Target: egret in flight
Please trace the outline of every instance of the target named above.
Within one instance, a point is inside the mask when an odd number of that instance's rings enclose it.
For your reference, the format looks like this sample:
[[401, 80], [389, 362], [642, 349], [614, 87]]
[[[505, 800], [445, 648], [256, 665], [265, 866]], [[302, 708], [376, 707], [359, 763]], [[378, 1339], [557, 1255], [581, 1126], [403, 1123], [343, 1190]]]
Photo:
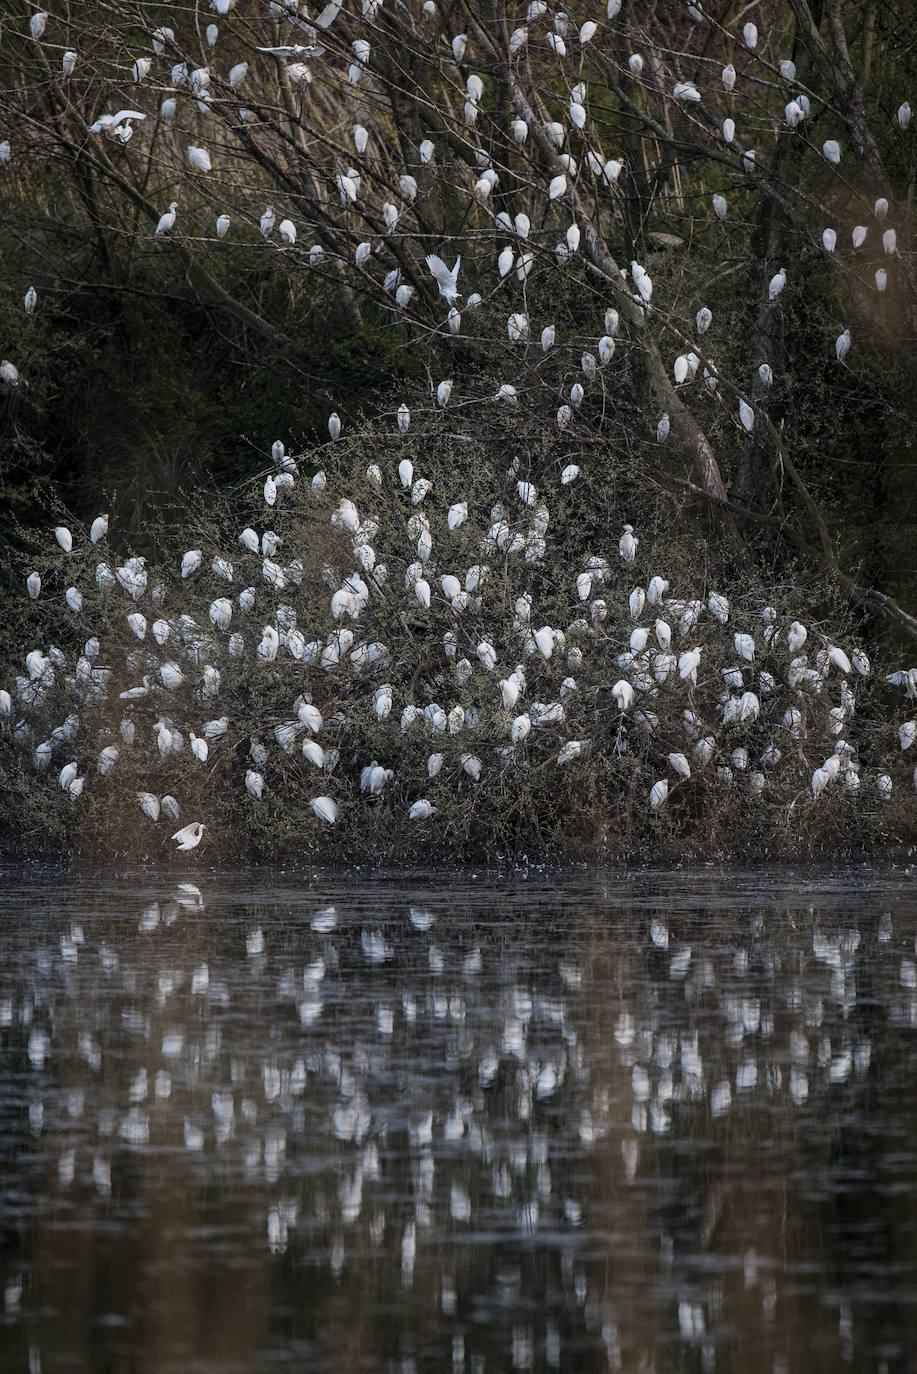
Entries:
[[460, 294], [457, 288], [457, 281], [461, 263], [461, 255], [457, 257], [454, 266], [450, 269], [442, 259], [436, 254], [429, 254], [426, 258], [427, 265], [437, 284], [440, 293], [449, 305], [453, 304]]

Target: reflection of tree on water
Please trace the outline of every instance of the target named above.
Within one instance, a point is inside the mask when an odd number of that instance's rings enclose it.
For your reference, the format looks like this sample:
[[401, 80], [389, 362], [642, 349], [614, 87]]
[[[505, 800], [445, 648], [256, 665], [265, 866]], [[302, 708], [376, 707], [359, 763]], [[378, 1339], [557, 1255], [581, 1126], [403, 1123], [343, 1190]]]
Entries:
[[[883, 1182], [901, 1174], [902, 1158], [889, 1157], [889, 1105], [898, 1096], [894, 1083], [904, 1047], [887, 1025], [901, 1012], [896, 963], [876, 940], [879, 912], [871, 901], [851, 916], [810, 912], [763, 911], [749, 941], [721, 951], [721, 968], [745, 972], [747, 995], [736, 998], [736, 980], [714, 975], [704, 992], [726, 1023], [719, 1045], [708, 1038], [704, 1060], [712, 1086], [701, 1109], [673, 1107], [671, 1132], [660, 1137], [655, 1152], [659, 1176], [668, 1183], [658, 1211], [674, 1284], [692, 1296], [679, 1307], [681, 1334], [710, 1325], [714, 1313], [722, 1324], [717, 1350], [741, 1350], [744, 1363], [770, 1370], [775, 1349], [790, 1369], [801, 1336], [808, 1342], [807, 1368], [836, 1368], [839, 1361], [883, 1348], [901, 1353], [911, 1344], [910, 1327], [895, 1291], [875, 1276], [914, 1268], [907, 1233]], [[691, 1020], [702, 1025], [707, 1009], [699, 999]], [[667, 1001], [657, 1018], [664, 1023], [672, 1008]]]
[[836, 1368], [840, 1359], [910, 1358], [912, 1126], [907, 1092], [917, 979], [905, 898], [895, 894], [785, 892], [765, 906], [758, 897], [646, 880], [634, 889], [431, 893], [199, 896], [38, 892], [27, 920], [10, 907], [0, 982], [7, 1221], [3, 1273], [7, 1312], [0, 1348], [26, 1368], [30, 1346], [54, 1369], [66, 1353], [88, 1367], [249, 1369], [287, 1360], [319, 1368], [486, 1368], [727, 1367], [739, 1349], [749, 1369]]

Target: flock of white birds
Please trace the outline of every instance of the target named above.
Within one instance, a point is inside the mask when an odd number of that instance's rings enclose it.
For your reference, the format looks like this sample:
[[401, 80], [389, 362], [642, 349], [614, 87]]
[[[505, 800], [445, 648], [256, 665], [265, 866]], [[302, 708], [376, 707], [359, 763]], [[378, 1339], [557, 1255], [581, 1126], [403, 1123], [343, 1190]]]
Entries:
[[[710, 586], [671, 586], [663, 551], [653, 557], [628, 522], [574, 563], [575, 532], [589, 527], [589, 504], [576, 505], [578, 464], [533, 474], [531, 456], [489, 476], [490, 503], [424, 473], [424, 446], [406, 402], [399, 406], [391, 440], [405, 455], [367, 464], [360, 488], [348, 490], [335, 470], [306, 478], [278, 441], [264, 485], [261, 518], [226, 545], [188, 549], [175, 571], [149, 569], [143, 556], [115, 556], [105, 515], [84, 534], [56, 528], [57, 554], [25, 578], [37, 639], [0, 693], [3, 734], [79, 808], [95, 792], [116, 794], [119, 774], [146, 775], [134, 803], [152, 830], [166, 820], [181, 851], [197, 848], [211, 825], [208, 800], [237, 792], [253, 807], [271, 808], [275, 782], [299, 758], [301, 797], [319, 826], [336, 826], [345, 808], [403, 804], [406, 823], [435, 825], [445, 796], [470, 787], [500, 796], [510, 770], [591, 768], [596, 759], [639, 758], [646, 809], [666, 815], [681, 792], [708, 797], [729, 787], [781, 810], [786, 825], [802, 802], [822, 806], [841, 796], [889, 800], [897, 784], [893, 750], [914, 745], [917, 720], [900, 720], [884, 746], [859, 708], [871, 671], [865, 652], [748, 590], [737, 605]], [[560, 343], [554, 323], [535, 325], [525, 287], [536, 260], [560, 268], [579, 253], [588, 227], [573, 190], [584, 171], [612, 191], [623, 167], [590, 142], [587, 83], [570, 84], [569, 119], [537, 130], [557, 155], [553, 178], [541, 189], [553, 217], [570, 218], [553, 250], [530, 238], [531, 217], [492, 207], [501, 173], [480, 148], [470, 197], [500, 242], [495, 289], [516, 276], [523, 298], [505, 321], [510, 354], [547, 353]], [[672, 371], [678, 389], [700, 376], [709, 393], [720, 396], [721, 375], [699, 341], [715, 323], [708, 305], [694, 311], [690, 337], [654, 303], [650, 272], [635, 259], [628, 279], [611, 282], [601, 330], [576, 343], [574, 371], [551, 401], [557, 431], [570, 431], [591, 387], [598, 391], [628, 322], [651, 315], [682, 338]], [[134, 57], [131, 76], [137, 91], [164, 90], [157, 119], [175, 128], [183, 100], [194, 118], [238, 100], [251, 74], [246, 60], [217, 75], [218, 26], [205, 30], [210, 62], [173, 61], [179, 46], [171, 28], [152, 33], [153, 54]], [[310, 22], [297, 5], [271, 3], [270, 18], [293, 25], [297, 42], [252, 46], [303, 87], [314, 79], [304, 59], [322, 60], [343, 6], [335, 0]], [[358, 121], [351, 138], [359, 166], [331, 168], [328, 181], [345, 214], [372, 216], [389, 172], [372, 162], [374, 131]], [[540, 24], [558, 61], [602, 42], [600, 23], [589, 19], [575, 32], [568, 15], [535, 0], [508, 47], [516, 56]], [[734, 43], [786, 90], [785, 126], [803, 138], [813, 110], [792, 61], [766, 59], [753, 22]], [[395, 228], [409, 235], [418, 182], [412, 170], [395, 168], [398, 191], [380, 207], [384, 231], [357, 244], [351, 267], [368, 274]], [[480, 291], [463, 291], [462, 256], [423, 255], [448, 312], [442, 338], [461, 333], [462, 313], [483, 303]], [[486, 86], [472, 70], [473, 38], [463, 32], [445, 43], [463, 88], [462, 138], [475, 138]], [[89, 134], [126, 143], [151, 114], [131, 105], [94, 119]], [[256, 222], [261, 235], [292, 251], [299, 233], [294, 219], [268, 204]], [[308, 576], [302, 524], [337, 544], [319, 578]], [[748, 177], [759, 166], [729, 116], [716, 137]], [[722, 390], [738, 401], [737, 434], [751, 433], [766, 406], [729, 385]], [[372, 42], [356, 37], [346, 80], [355, 90], [371, 71]], [[416, 290], [394, 266], [381, 282], [384, 296], [406, 311]], [[66, 606], [75, 651], [63, 651], [41, 627], [46, 606], [52, 624]], [[196, 133], [186, 159], [198, 178], [214, 172], [216, 155]], [[679, 80], [670, 97], [684, 113], [704, 105], [703, 85]], [[883, 674], [908, 703], [917, 699], [917, 667]], [[183, 232], [177, 198], [155, 224], [162, 240]], [[495, 402], [511, 411], [521, 400], [517, 372], [496, 391]], [[31, 16], [31, 38], [49, 45], [55, 21], [43, 10]], [[509, 132], [518, 149], [536, 134], [517, 108]], [[448, 407], [454, 385], [449, 377], [434, 387], [433, 416]], [[435, 163], [444, 150], [424, 138], [415, 172]], [[882, 254], [890, 264], [899, 253], [895, 228], [881, 229]], [[789, 279], [782, 265], [769, 280], [768, 299], [776, 303]], [[545, 597], [543, 571], [561, 566], [566, 583]], [[843, 146], [828, 138], [820, 151], [829, 167], [843, 162]], [[817, 249], [837, 259], [838, 232], [825, 227]], [[834, 341], [836, 360], [845, 365], [852, 334], [846, 326]], [[68, 47], [61, 60], [65, 80], [79, 72], [79, 54]], [[879, 227], [895, 212], [883, 195], [871, 207]], [[657, 443], [666, 443], [672, 426], [667, 412], [654, 422]], [[630, 79], [643, 80], [644, 57], [634, 51], [627, 64]], [[737, 87], [731, 62], [716, 75], [724, 93]], [[331, 445], [342, 438], [343, 421], [336, 411], [327, 420]], [[371, 725], [378, 743], [372, 756], [355, 757]], [[16, 364], [3, 360], [0, 381], [20, 385]], [[363, 0], [362, 17], [372, 26], [381, 0]], [[407, 740], [429, 744], [422, 772]], [[305, 256], [315, 268], [329, 251], [317, 241]], [[225, 209], [215, 221], [218, 240], [233, 228]], [[854, 226], [853, 251], [862, 250], [870, 228]], [[765, 393], [774, 376], [766, 361], [756, 371]], [[608, 0], [606, 21], [619, 21], [620, 0]], [[896, 112], [901, 132], [911, 124], [906, 101]], [[862, 725], [869, 741], [864, 765], [857, 744]], [[713, 214], [726, 218], [727, 200], [716, 194]], [[875, 287], [885, 291], [889, 270], [876, 268]], [[31, 315], [39, 298], [30, 286], [23, 303]], [[582, 165], [567, 149], [583, 135]], [[232, 0], [212, 0], [219, 15], [229, 14]], [[422, 17], [432, 24], [438, 8], [427, 0]], [[687, 5], [694, 21], [706, 23], [700, 5]], [[239, 105], [243, 124], [258, 117]]]
[[[843, 178], [849, 157], [837, 137], [813, 144], [808, 132], [824, 109], [790, 58], [777, 56], [750, 21], [737, 33], [721, 30], [734, 58], [721, 68], [715, 58], [696, 58], [711, 88], [698, 78], [660, 85], [662, 53], [645, 34], [646, 54], [633, 50], [621, 72], [607, 39], [624, 32], [632, 42], [640, 36], [626, 27], [620, 0], [608, 0], [604, 15], [576, 26], [566, 12], [532, 0], [522, 24], [508, 38], [509, 59], [522, 62], [531, 42], [546, 41], [568, 92], [567, 121], [548, 119], [536, 136], [551, 149], [554, 163], [525, 190], [543, 199], [558, 217], [566, 206], [571, 221], [552, 249], [524, 210], [512, 215], [493, 205], [507, 171], [502, 157], [488, 153], [481, 126], [488, 120], [486, 80], [469, 67], [477, 55], [486, 71], [494, 55], [479, 49], [481, 34], [461, 32], [449, 38], [434, 0], [427, 0], [410, 29], [418, 49], [438, 64], [463, 99], [436, 103], [438, 116], [470, 158], [469, 200], [489, 224], [496, 242], [508, 238], [498, 255], [498, 283], [514, 272], [522, 284], [535, 266], [561, 265], [578, 254], [586, 225], [579, 193], [587, 182], [613, 194], [625, 164], [621, 157], [606, 158], [591, 118], [585, 67], [595, 55], [654, 101], [663, 101], [691, 122], [690, 137], [713, 145], [717, 160], [742, 182], [768, 172], [747, 140], [763, 134], [757, 101], [765, 90], [779, 101], [776, 130], [793, 132]], [[348, 243], [358, 226], [367, 236], [349, 248], [350, 260], [329, 247], [323, 230], [304, 256], [312, 268], [339, 257], [338, 270], [355, 270], [363, 288], [371, 278], [400, 311], [408, 310], [417, 291], [398, 264], [385, 269], [394, 234], [425, 240], [426, 230], [412, 215], [421, 173], [450, 155], [447, 141], [419, 141], [417, 167], [393, 166], [381, 146], [392, 141], [374, 124], [373, 61], [382, 0], [362, 0], [360, 14], [344, 14], [353, 29], [366, 24], [366, 34], [347, 42], [335, 27], [345, 7], [334, 0], [313, 18], [297, 0], [271, 0], [265, 14], [275, 35], [288, 25], [295, 42], [258, 44], [251, 31], [235, 27], [225, 36], [213, 22], [189, 46], [167, 25], [151, 33], [152, 54], [135, 54], [112, 84], [111, 102], [124, 100], [123, 88], [157, 95], [159, 111], [126, 106], [97, 116], [88, 126], [89, 134], [129, 144], [137, 126], [176, 129], [186, 139], [174, 180], [212, 176], [230, 189], [238, 179], [228, 162], [220, 177], [221, 142], [205, 147], [208, 119], [260, 130], [270, 124], [272, 105], [251, 67], [270, 58], [282, 67], [287, 88], [302, 93], [334, 72], [360, 113], [349, 134], [328, 141], [329, 165], [321, 169], [321, 199], [340, 199]], [[890, 267], [900, 258], [894, 204], [886, 194], [856, 201], [854, 215], [874, 219], [882, 251], [873, 255], [868, 221], [849, 226], [852, 253], [842, 261], [839, 245], [848, 227], [812, 229], [811, 242], [853, 280], [871, 274], [877, 291], [887, 291]], [[700, 354], [699, 338], [713, 322], [706, 305], [696, 312], [697, 337], [692, 342], [677, 311], [659, 313], [655, 315], [684, 345], [672, 364], [677, 386], [689, 384], [700, 371], [710, 391], [718, 389], [721, 375], [712, 360]], [[243, 219], [285, 250], [297, 247], [296, 206], [287, 215], [268, 204], [260, 214], [249, 204]], [[451, 268], [436, 254], [426, 259], [449, 309], [446, 325], [453, 334], [462, 330], [458, 279], [461, 256]], [[613, 288], [643, 310], [650, 310], [654, 284], [646, 267], [635, 260]], [[499, 134], [509, 148], [523, 149], [536, 135], [515, 101], [516, 115]], [[730, 383], [737, 424], [751, 434], [759, 417], [759, 403]], [[155, 236], [201, 232], [182, 224], [178, 198], [157, 219]], [[57, 20], [42, 9], [31, 16], [30, 38], [52, 49]], [[763, 89], [749, 96], [749, 131], [744, 141], [735, 121], [739, 93], [750, 81]], [[532, 325], [524, 309], [510, 314], [507, 327], [510, 341], [528, 342]], [[70, 82], [80, 70], [80, 54], [69, 47], [61, 52], [61, 78]], [[248, 48], [250, 58], [218, 68], [219, 51], [227, 42], [234, 52]], [[853, 340], [846, 324], [833, 342], [836, 358], [843, 364]], [[769, 279], [769, 299], [775, 302], [788, 283], [782, 265]], [[598, 346], [600, 364], [610, 361], [616, 331], [608, 329]], [[911, 126], [911, 106], [905, 99], [897, 108], [896, 123], [902, 133]], [[727, 219], [729, 202], [719, 191], [710, 199], [715, 218]], [[225, 208], [216, 215], [215, 235], [222, 240], [233, 227]], [[4, 359], [0, 376], [9, 386], [20, 383], [17, 365]], [[711, 21], [700, 5], [686, 5], [701, 34]], [[229, 17], [234, 0], [212, 0], [218, 17]], [[816, 199], [803, 208], [810, 220], [827, 211]], [[570, 423], [571, 407], [565, 402], [557, 413], [560, 428]], [[482, 303], [480, 291], [471, 291], [464, 302], [466, 311]], [[543, 348], [554, 345], [553, 325], [540, 331]], [[757, 370], [766, 388], [773, 378], [767, 362]], [[0, 146], [3, 161], [15, 156], [9, 139]], [[357, 166], [342, 163], [351, 143]], [[32, 287], [25, 308], [36, 307]], [[249, 87], [251, 108], [242, 104]]]
[[[402, 805], [405, 825], [436, 825], [443, 799], [480, 789], [499, 798], [512, 771], [591, 769], [595, 758], [633, 758], [648, 812], [665, 813], [683, 790], [719, 806], [725, 789], [773, 804], [788, 826], [796, 806], [836, 804], [861, 792], [870, 806], [894, 794], [894, 756], [916, 743], [917, 719], [901, 719], [876, 741], [873, 712], [858, 709], [872, 670], [864, 650], [746, 596], [737, 607], [716, 588], [675, 587], [629, 523], [613, 545], [568, 563], [579, 469], [571, 463], [539, 490], [517, 456], [502, 477], [504, 496], [484, 511], [421, 472], [422, 443], [406, 436], [402, 405], [393, 442], [406, 456], [366, 465], [362, 488], [342, 496], [342, 482], [319, 470], [310, 480], [278, 441], [264, 485], [261, 529], [245, 526], [228, 547], [190, 548], [172, 569], [149, 569], [144, 557], [113, 557], [107, 515], [83, 534], [58, 526], [43, 568], [24, 579], [34, 621], [69, 618], [70, 654], [40, 636], [0, 695], [0, 723], [9, 743], [80, 809], [91, 793], [117, 798], [119, 773], [146, 779], [133, 796], [143, 845], [163, 822], [182, 851], [196, 848], [229, 789], [252, 808], [271, 808], [275, 783], [300, 795], [304, 822], [329, 827], [361, 807], [363, 834], [376, 806]], [[917, 701], [917, 667], [884, 674], [905, 705]], [[333, 549], [317, 572], [305, 572], [314, 546]], [[564, 568], [564, 584], [545, 592], [545, 569]], [[869, 767], [862, 767], [856, 743], [863, 727], [869, 740]], [[358, 756], [369, 730], [375, 756]]]

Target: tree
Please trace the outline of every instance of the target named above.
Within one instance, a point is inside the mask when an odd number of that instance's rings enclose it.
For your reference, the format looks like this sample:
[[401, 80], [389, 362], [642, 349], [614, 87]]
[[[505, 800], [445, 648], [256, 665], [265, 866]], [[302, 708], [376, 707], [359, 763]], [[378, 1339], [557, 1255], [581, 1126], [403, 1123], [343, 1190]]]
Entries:
[[[744, 594], [770, 604], [775, 567], [797, 582], [826, 577], [858, 608], [912, 639], [917, 622], [884, 587], [914, 591], [901, 552], [908, 534], [900, 503], [913, 493], [905, 460], [914, 421], [913, 361], [901, 348], [917, 320], [908, 208], [914, 170], [909, 106], [892, 82], [907, 30], [907, 12], [789, 1], [758, 6], [754, 22], [736, 7], [608, 5], [604, 14], [555, 12], [545, 4], [328, 6], [311, 19], [297, 6], [215, 3], [212, 23], [190, 8], [98, 3], [19, 27], [8, 43], [0, 112], [11, 134], [2, 186], [12, 255], [23, 272], [46, 253], [49, 281], [20, 331], [24, 346], [6, 394], [19, 452], [32, 454], [60, 383], [30, 329], [63, 298], [72, 318], [82, 276], [104, 283], [114, 303], [99, 332], [145, 342], [129, 307], [141, 298], [181, 329], [209, 391], [215, 351], [233, 377], [268, 379], [256, 446], [266, 451], [273, 433], [295, 434], [306, 470], [327, 464], [316, 439], [326, 425], [361, 444], [380, 441], [361, 416], [371, 407], [393, 434], [402, 404], [430, 442], [424, 464], [451, 462], [467, 484], [482, 461], [496, 490], [513, 455], [533, 488], [573, 463], [586, 477], [562, 567], [617, 538], [624, 519], [688, 536], [656, 546], [703, 581], [705, 560]], [[464, 423], [444, 433], [440, 380]], [[53, 273], [66, 249], [69, 281]]]
[[[892, 84], [908, 17], [894, 8], [867, 23], [858, 5], [781, 3], [759, 8], [757, 24], [691, 4], [656, 11], [610, 2], [607, 15], [557, 13], [537, 1], [529, 6], [327, 6], [311, 23], [292, 5], [217, 5], [210, 25], [188, 10], [131, 3], [87, 5], [47, 20], [36, 39], [24, 15], [9, 43], [1, 110], [10, 133], [6, 207], [21, 227], [46, 199], [58, 223], [40, 235], [52, 262], [66, 232], [121, 298], [155, 284], [197, 301], [246, 361], [258, 354], [294, 376], [303, 351], [290, 324], [303, 297], [332, 290], [352, 325], [368, 320], [459, 360], [482, 324], [464, 308], [450, 353], [443, 302], [423, 261], [430, 249], [461, 257], [460, 294], [539, 315], [557, 294], [579, 305], [557, 345], [569, 373], [601, 334], [604, 310], [616, 310], [631, 367], [628, 421], [582, 411], [577, 426], [635, 447], [669, 486], [701, 495], [717, 524], [787, 536], [818, 564], [846, 577], [841, 535], [831, 531], [831, 507], [849, 516], [835, 476], [814, 452], [827, 405], [854, 412], [878, 390], [883, 428], [891, 434], [913, 423], [906, 381], [888, 360], [917, 322], [917, 298], [907, 210], [913, 179], [909, 107]], [[534, 367], [516, 352], [492, 367], [526, 393], [561, 389], [560, 369]], [[786, 337], [796, 312], [812, 313], [821, 326], [815, 358]], [[851, 579], [850, 593], [912, 634], [914, 618]], [[650, 441], [660, 415], [669, 414], [671, 458], [661, 463]], [[655, 295], [644, 303], [627, 263], [649, 264]], [[847, 367], [834, 364], [834, 340], [849, 322], [854, 343]], [[178, 206], [174, 227], [157, 237], [155, 227], [172, 199]], [[702, 334], [694, 315], [711, 298], [718, 309]], [[514, 264], [501, 281], [493, 262], [505, 244]], [[687, 383], [676, 384], [671, 368], [678, 356], [690, 360]], [[747, 438], [737, 415], [741, 397], [755, 413]], [[789, 268], [782, 293], [769, 290], [780, 266]], [[863, 245], [848, 247], [856, 224], [867, 230]]]

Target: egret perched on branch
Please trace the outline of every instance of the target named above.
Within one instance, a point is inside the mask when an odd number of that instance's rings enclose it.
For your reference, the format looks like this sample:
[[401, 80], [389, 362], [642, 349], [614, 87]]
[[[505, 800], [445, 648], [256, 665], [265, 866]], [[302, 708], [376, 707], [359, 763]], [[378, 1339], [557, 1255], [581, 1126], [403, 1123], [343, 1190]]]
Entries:
[[178, 203], [174, 201], [170, 203], [169, 210], [161, 215], [155, 233], [156, 237], [162, 235], [171, 231], [175, 225]]
[[212, 169], [212, 162], [209, 154], [206, 149], [192, 145], [188, 147], [188, 158], [194, 168], [203, 173], [209, 173]]
[[645, 269], [637, 261], [632, 261], [631, 266], [632, 279], [637, 290], [644, 302], [649, 303], [651, 299], [653, 287], [652, 281]]
[[786, 286], [786, 273], [785, 269], [781, 267], [773, 276], [770, 281], [768, 290], [769, 300], [773, 302]]

